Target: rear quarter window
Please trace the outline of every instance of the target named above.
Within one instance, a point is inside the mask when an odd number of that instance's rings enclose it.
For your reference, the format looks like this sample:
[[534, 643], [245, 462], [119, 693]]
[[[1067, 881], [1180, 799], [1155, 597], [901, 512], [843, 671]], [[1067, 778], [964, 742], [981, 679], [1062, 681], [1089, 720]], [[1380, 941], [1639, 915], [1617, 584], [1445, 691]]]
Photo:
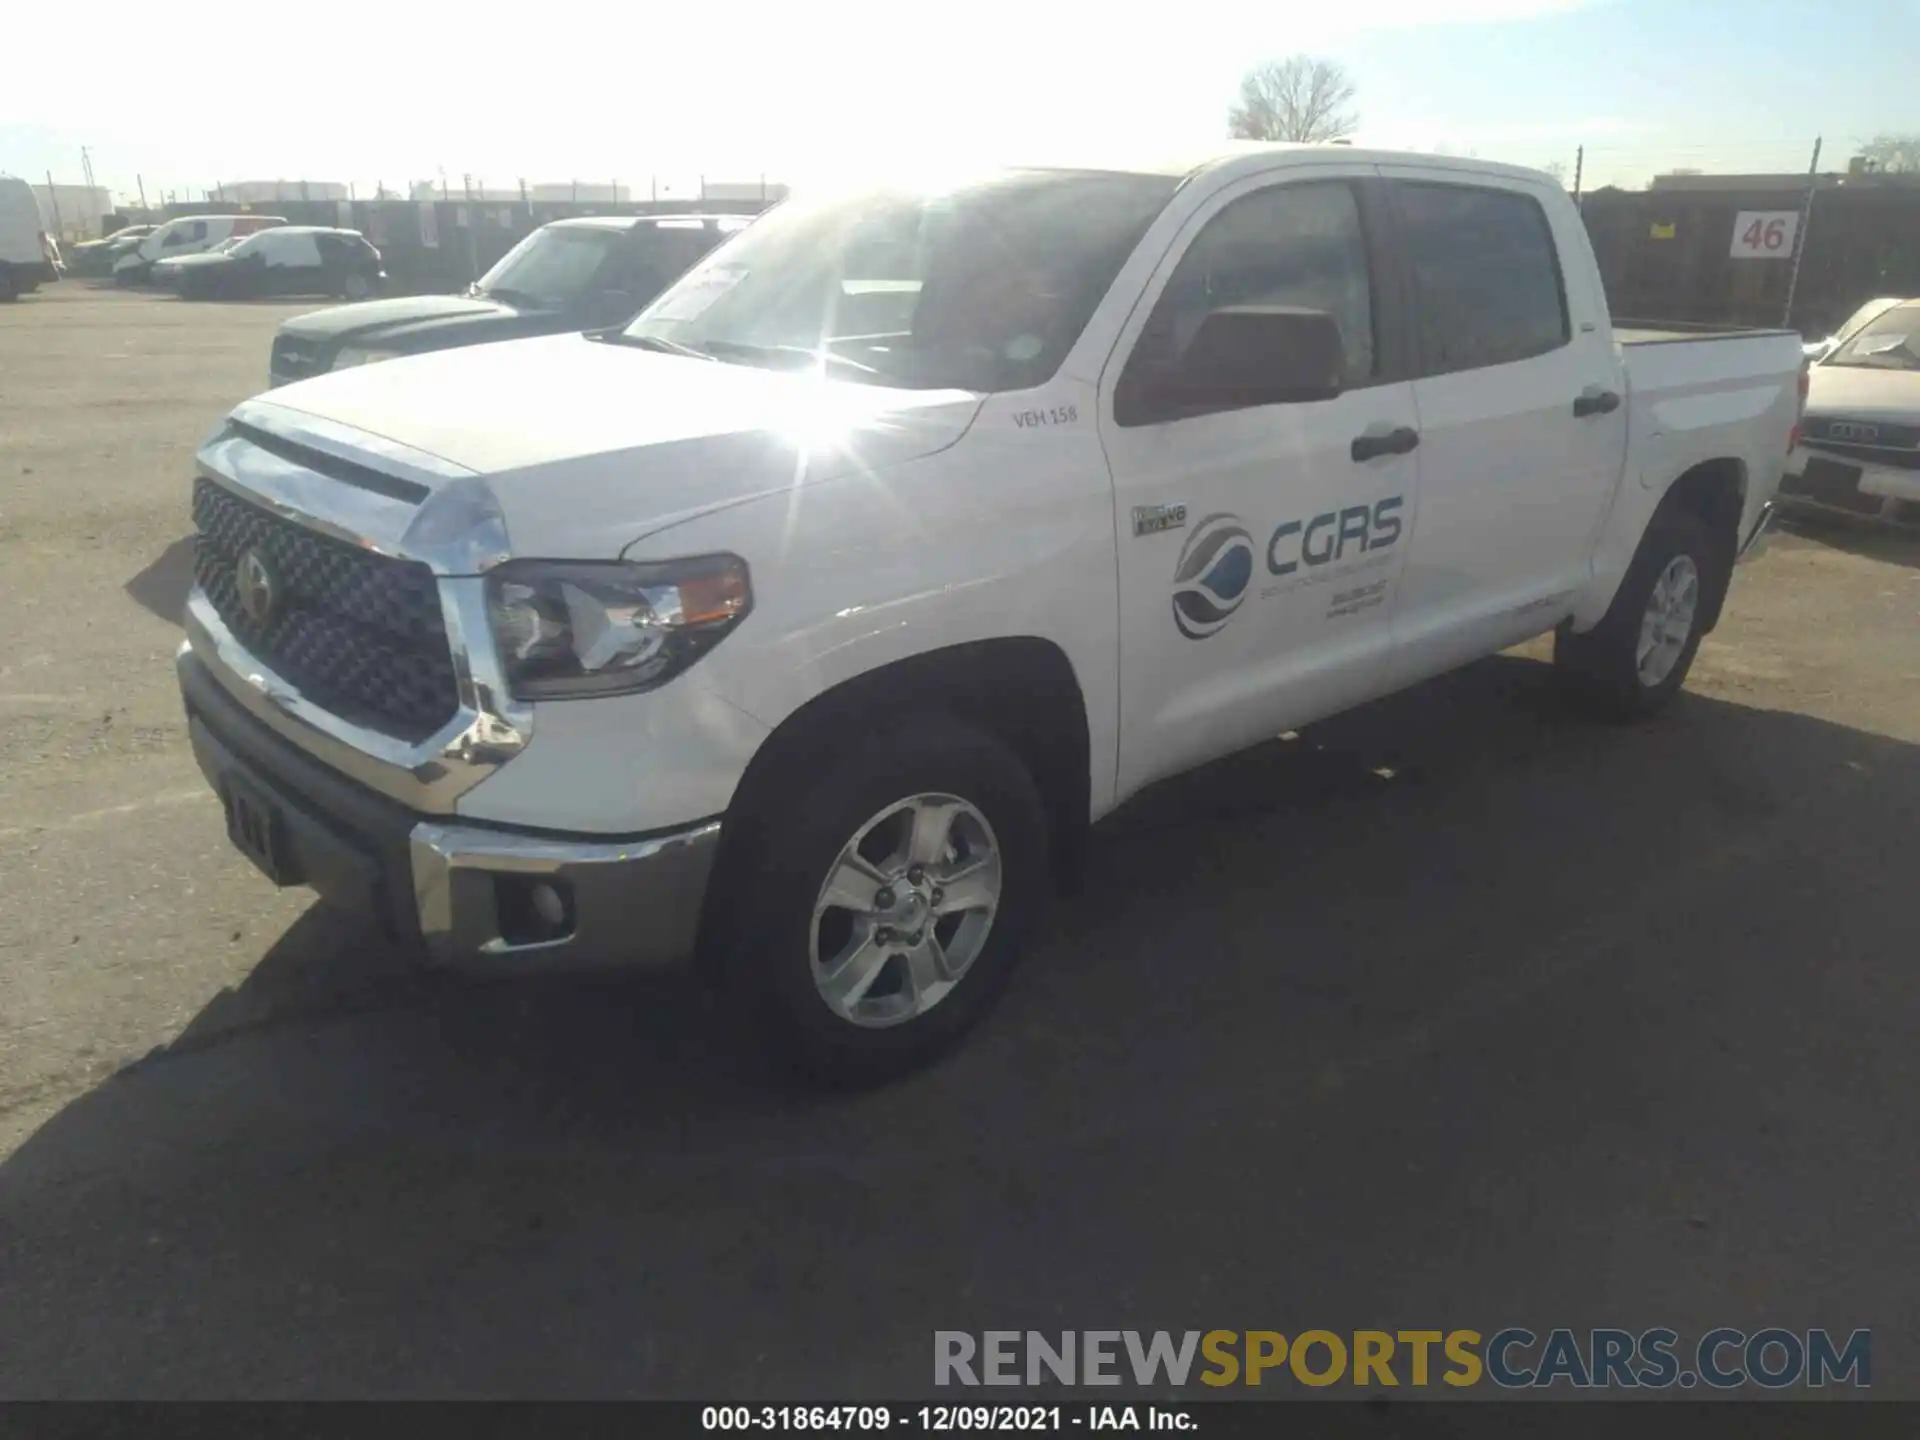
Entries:
[[1537, 200], [1521, 192], [1448, 183], [1401, 182], [1396, 188], [1403, 233], [1416, 291], [1420, 373], [1437, 374], [1510, 363], [1550, 352], [1568, 343], [1571, 334], [1562, 275], [1549, 222]]

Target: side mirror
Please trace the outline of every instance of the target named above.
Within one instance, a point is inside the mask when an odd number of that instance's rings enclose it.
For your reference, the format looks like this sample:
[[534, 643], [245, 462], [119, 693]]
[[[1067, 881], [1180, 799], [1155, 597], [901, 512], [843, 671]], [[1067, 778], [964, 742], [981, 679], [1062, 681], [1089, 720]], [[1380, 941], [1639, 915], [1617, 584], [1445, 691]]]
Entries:
[[1829, 337], [1823, 340], [1808, 343], [1803, 346], [1803, 356], [1810, 363], [1818, 363], [1826, 359], [1837, 347], [1837, 337]]
[[1181, 406], [1243, 407], [1279, 403], [1301, 403], [1335, 398], [1342, 392], [1345, 364], [1344, 347], [1337, 322], [1325, 311], [1285, 306], [1237, 306], [1220, 309], [1208, 314], [1164, 385], [1168, 399]]

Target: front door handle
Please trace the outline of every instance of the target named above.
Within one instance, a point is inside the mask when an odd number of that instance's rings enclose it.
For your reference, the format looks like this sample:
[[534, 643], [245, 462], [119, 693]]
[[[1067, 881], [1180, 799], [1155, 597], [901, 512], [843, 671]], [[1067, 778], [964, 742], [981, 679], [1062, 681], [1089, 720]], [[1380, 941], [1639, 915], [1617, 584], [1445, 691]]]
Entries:
[[1391, 429], [1371, 429], [1352, 440], [1350, 450], [1353, 462], [1362, 463], [1387, 455], [1404, 455], [1412, 452], [1419, 444], [1419, 432], [1409, 427], [1403, 426]]
[[1621, 402], [1619, 394], [1591, 385], [1573, 400], [1573, 413], [1576, 418], [1581, 418], [1609, 414], [1618, 409]]

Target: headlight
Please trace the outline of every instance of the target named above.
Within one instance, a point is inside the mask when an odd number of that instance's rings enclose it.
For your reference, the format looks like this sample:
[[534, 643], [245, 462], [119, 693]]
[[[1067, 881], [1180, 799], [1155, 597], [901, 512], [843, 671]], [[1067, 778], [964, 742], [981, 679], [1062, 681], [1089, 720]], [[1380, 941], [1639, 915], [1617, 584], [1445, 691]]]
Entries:
[[512, 693], [522, 699], [574, 698], [641, 691], [663, 684], [693, 663], [735, 627], [751, 608], [751, 591], [746, 563], [733, 555], [718, 555], [656, 563], [516, 561], [498, 567], [488, 577], [489, 612], [493, 632]]
[[350, 346], [342, 348], [335, 357], [331, 369], [336, 370], [383, 361], [396, 357], [396, 352]]

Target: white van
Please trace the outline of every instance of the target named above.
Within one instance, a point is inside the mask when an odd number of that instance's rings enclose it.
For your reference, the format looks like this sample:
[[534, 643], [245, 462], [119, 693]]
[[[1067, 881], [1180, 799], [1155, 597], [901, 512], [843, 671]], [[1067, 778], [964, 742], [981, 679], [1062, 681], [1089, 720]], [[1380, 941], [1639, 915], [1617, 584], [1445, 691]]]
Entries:
[[157, 261], [208, 251], [223, 241], [286, 224], [284, 217], [249, 215], [204, 215], [181, 217], [165, 222], [115, 263], [112, 274], [118, 284], [146, 284]]
[[27, 181], [10, 175], [0, 175], [0, 301], [10, 301], [58, 277], [37, 195]]

